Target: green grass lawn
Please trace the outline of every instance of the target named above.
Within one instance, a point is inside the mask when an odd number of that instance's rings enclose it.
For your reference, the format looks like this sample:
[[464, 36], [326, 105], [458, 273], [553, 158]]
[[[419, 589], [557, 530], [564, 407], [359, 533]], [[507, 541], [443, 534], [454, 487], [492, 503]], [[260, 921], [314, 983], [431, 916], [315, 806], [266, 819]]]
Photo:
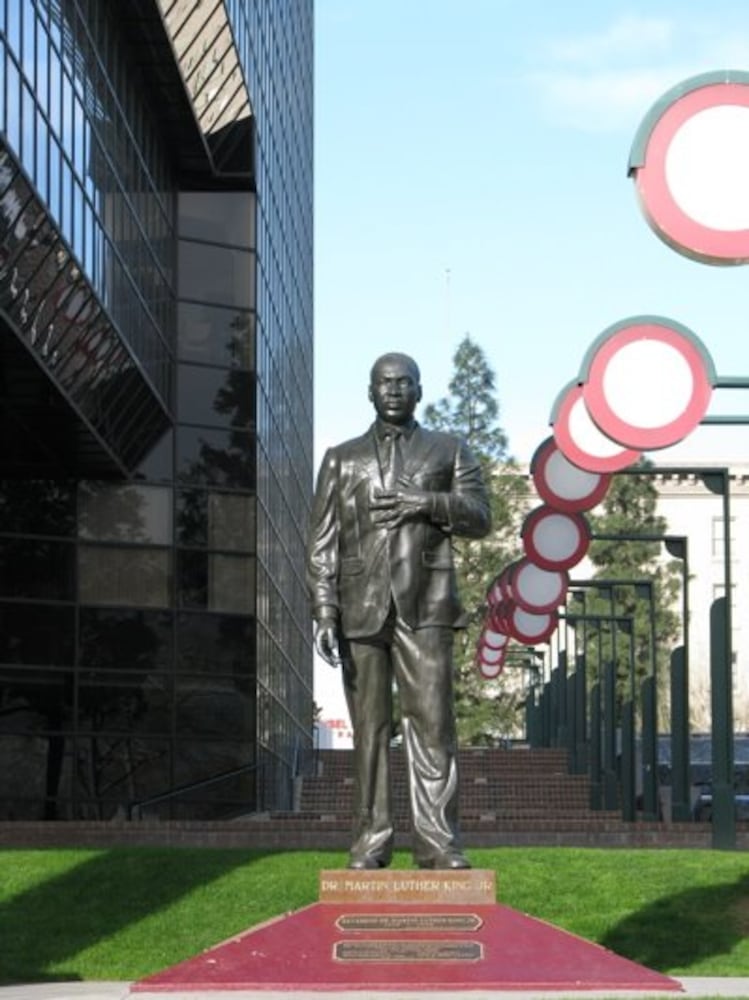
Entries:
[[[69, 979], [132, 980], [169, 966], [262, 921], [317, 901], [319, 870], [345, 866], [345, 852], [265, 852], [234, 849], [136, 848], [103, 850], [0, 850], [0, 983]], [[497, 871], [498, 901], [597, 943], [653, 969], [675, 976], [749, 976], [749, 853], [702, 850], [530, 848], [468, 850], [473, 866]], [[395, 867], [412, 868], [409, 854], [401, 853], [394, 860]]]

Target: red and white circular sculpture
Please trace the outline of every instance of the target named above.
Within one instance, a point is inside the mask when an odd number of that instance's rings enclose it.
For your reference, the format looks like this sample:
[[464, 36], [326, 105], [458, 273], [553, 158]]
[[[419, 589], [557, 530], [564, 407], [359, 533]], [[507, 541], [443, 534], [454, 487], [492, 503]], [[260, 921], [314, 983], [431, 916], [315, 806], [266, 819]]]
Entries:
[[560, 449], [554, 437], [549, 437], [538, 446], [532, 458], [530, 468], [534, 484], [542, 500], [551, 507], [557, 510], [572, 512], [582, 512], [592, 509], [600, 503], [606, 494], [611, 480], [611, 475], [582, 469], [571, 462]]
[[516, 563], [512, 572], [511, 581], [514, 603], [525, 610], [534, 613], [543, 613], [552, 611], [564, 602], [569, 582], [568, 574], [563, 570], [545, 570], [525, 557]]
[[528, 611], [516, 605], [508, 618], [508, 625], [511, 637], [526, 645], [547, 642], [558, 626], [558, 615], [556, 611], [544, 613], [536, 613]]
[[570, 462], [584, 470], [610, 474], [624, 469], [635, 463], [641, 456], [641, 451], [623, 446], [603, 433], [591, 418], [583, 397], [583, 386], [576, 381], [567, 386], [558, 397], [552, 411], [551, 420], [557, 445]]
[[692, 77], [669, 91], [651, 108], [638, 129], [630, 154], [629, 168], [644, 215], [658, 236], [678, 252], [705, 263], [730, 265], [749, 263], [749, 73], [725, 70]]
[[524, 520], [521, 530], [521, 535], [526, 555], [533, 563], [547, 570], [566, 570], [580, 562], [587, 552], [590, 542], [590, 528], [584, 516], [580, 513], [559, 511], [545, 504], [531, 511]]
[[606, 437], [623, 447], [642, 451], [667, 447], [680, 441], [696, 428], [707, 411], [716, 377], [711, 357], [700, 340], [691, 330], [669, 319], [651, 316], [639, 316], [618, 322], [603, 332], [592, 345], [581, 370], [582, 400], [592, 421]]

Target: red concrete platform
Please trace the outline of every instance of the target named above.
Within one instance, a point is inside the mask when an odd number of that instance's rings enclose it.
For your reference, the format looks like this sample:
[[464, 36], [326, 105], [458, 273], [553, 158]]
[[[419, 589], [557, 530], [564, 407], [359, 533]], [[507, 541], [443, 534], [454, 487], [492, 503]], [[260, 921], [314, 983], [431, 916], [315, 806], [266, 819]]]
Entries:
[[371, 990], [592, 990], [681, 991], [680, 983], [551, 925], [497, 903], [464, 904], [340, 903], [320, 902], [251, 929], [188, 960], [134, 983], [131, 993], [228, 990], [301, 990], [316, 991]]

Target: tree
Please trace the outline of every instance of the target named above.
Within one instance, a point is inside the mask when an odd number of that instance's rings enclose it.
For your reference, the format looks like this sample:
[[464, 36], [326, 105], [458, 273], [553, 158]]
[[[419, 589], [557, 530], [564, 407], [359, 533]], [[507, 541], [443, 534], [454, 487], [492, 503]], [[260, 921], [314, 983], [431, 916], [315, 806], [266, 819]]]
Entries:
[[[617, 681], [620, 694], [628, 692], [630, 683], [629, 642], [634, 642], [634, 670], [637, 697], [640, 683], [652, 670], [652, 641], [654, 633], [656, 665], [661, 695], [667, 695], [670, 651], [680, 632], [680, 617], [673, 609], [681, 582], [680, 562], [662, 559], [662, 543], [658, 540], [668, 531], [665, 519], [657, 514], [658, 493], [647, 470], [653, 464], [644, 460], [631, 471], [614, 476], [602, 504], [602, 512], [588, 517], [594, 539], [589, 550], [589, 557], [595, 567], [594, 579], [652, 581], [647, 595], [634, 586], [616, 586], [600, 591], [592, 590], [586, 604], [588, 614], [632, 618], [632, 640], [624, 635], [616, 645]], [[590, 662], [597, 662], [597, 656], [590, 648]], [[610, 636], [612, 629], [604, 623], [604, 633]], [[664, 706], [667, 702], [667, 697], [658, 699]], [[597, 642], [595, 635], [589, 642]]]
[[495, 376], [481, 347], [466, 334], [453, 356], [453, 375], [448, 385], [448, 395], [425, 407], [422, 420], [426, 426], [458, 435], [465, 440], [482, 464], [490, 496], [493, 526], [490, 534], [482, 540], [454, 539], [454, 550], [461, 597], [468, 616], [468, 628], [458, 633], [456, 644], [456, 717], [459, 741], [464, 745], [490, 745], [516, 730], [521, 698], [504, 676], [497, 682], [488, 683], [480, 677], [474, 664], [476, 643], [484, 621], [486, 590], [500, 569], [518, 555], [520, 546], [519, 528], [528, 503], [528, 483], [509, 453], [507, 435], [499, 424], [500, 408], [496, 397]]

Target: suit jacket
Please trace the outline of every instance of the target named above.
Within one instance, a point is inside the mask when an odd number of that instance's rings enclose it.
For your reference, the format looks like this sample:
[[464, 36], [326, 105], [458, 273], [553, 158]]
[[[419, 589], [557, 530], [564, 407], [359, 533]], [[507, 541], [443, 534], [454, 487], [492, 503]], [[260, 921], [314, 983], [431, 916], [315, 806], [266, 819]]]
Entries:
[[405, 447], [404, 464], [399, 484], [432, 494], [432, 517], [410, 520], [390, 530], [372, 522], [369, 505], [373, 489], [382, 485], [374, 425], [363, 435], [327, 450], [320, 467], [312, 512], [307, 562], [307, 579], [316, 619], [324, 608], [337, 609], [343, 635], [354, 639], [378, 634], [394, 600], [399, 616], [412, 628], [436, 625], [459, 627], [464, 624], [457, 590], [451, 540], [453, 535], [480, 538], [490, 530], [490, 507], [478, 462], [463, 441], [449, 434], [427, 430], [417, 424]]

